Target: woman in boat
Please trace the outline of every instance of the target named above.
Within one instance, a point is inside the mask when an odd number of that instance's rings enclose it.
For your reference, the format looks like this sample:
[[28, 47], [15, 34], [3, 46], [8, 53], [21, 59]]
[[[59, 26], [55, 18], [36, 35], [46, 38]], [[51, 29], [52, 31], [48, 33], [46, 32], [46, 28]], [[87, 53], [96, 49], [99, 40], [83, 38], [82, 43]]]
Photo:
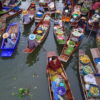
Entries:
[[33, 49], [35, 48], [38, 44], [35, 38], [36, 36], [34, 34], [30, 34], [28, 40], [28, 48], [32, 50]]
[[60, 69], [62, 65], [60, 61], [59, 62], [58, 57], [54, 56], [53, 57], [48, 59], [49, 61], [48, 65], [47, 66], [47, 70], [49, 70], [54, 73], [57, 72], [61, 73], [61, 70]]
[[3, 39], [5, 39], [5, 48], [13, 48], [15, 44], [15, 42], [9, 37], [9, 33], [4, 33], [3, 35]]
[[2, 2], [0, 0], [0, 11], [2, 11]]
[[30, 22], [31, 20], [31, 18], [30, 18], [27, 10], [25, 10], [22, 12], [23, 16], [23, 23], [26, 24]]
[[84, 29], [86, 26], [86, 17], [81, 17], [78, 23], [78, 27], [79, 26]]

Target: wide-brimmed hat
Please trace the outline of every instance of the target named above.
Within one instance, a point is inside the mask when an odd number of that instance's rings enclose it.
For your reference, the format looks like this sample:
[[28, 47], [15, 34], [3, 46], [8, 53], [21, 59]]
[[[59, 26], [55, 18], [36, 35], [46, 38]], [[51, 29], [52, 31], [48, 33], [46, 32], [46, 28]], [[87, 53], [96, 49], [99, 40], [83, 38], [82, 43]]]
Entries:
[[36, 37], [36, 35], [34, 34], [30, 34], [29, 36], [29, 40], [34, 40]]
[[7, 32], [3, 34], [3, 37], [4, 39], [9, 37], [9, 32], [8, 34]]
[[57, 12], [58, 14], [62, 12], [60, 10], [56, 10], [56, 14]]
[[28, 11], [27, 10], [23, 10], [22, 13], [23, 15], [27, 15], [28, 13]]
[[81, 19], [86, 20], [86, 17], [81, 17]]

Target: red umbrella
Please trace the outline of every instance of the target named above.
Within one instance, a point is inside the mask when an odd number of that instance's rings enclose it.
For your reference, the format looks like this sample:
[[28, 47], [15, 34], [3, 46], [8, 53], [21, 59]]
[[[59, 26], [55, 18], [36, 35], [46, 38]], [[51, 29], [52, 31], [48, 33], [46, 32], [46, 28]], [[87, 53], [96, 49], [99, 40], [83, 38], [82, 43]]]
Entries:
[[97, 2], [93, 4], [92, 9], [95, 10], [99, 8], [100, 8], [100, 2]]

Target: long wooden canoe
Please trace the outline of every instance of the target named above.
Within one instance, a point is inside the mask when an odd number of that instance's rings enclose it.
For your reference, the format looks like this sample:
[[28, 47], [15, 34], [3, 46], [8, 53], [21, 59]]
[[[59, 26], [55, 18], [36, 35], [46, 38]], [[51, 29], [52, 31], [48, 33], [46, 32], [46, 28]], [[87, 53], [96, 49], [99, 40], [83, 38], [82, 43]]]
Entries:
[[100, 33], [97, 33], [96, 38], [96, 42], [97, 48], [100, 48]]
[[97, 68], [97, 63], [99, 63], [100, 61], [100, 52], [99, 48], [92, 48], [90, 49], [94, 63], [96, 71], [99, 73], [100, 73], [100, 68]]
[[[25, 49], [24, 50], [25, 53], [31, 53], [39, 46], [43, 43], [47, 36], [49, 32], [50, 27], [50, 14], [45, 14], [45, 15], [42, 20], [38, 23], [34, 31], [33, 30], [33, 34], [37, 37], [35, 39], [37, 44], [36, 47], [35, 47], [32, 49], [29, 48], [27, 44], [27, 48]], [[39, 27], [43, 27], [42, 26], [47, 28], [45, 30], [43, 29], [44, 30], [42, 35], [37, 32]], [[49, 20], [46, 20], [47, 16], [49, 19]], [[41, 38], [38, 38], [39, 37]]]
[[[17, 0], [19, 1], [14, 4], [15, 5], [4, 6], [2, 11], [0, 11], [0, 16], [9, 12], [20, 4], [22, 0]], [[4, 0], [3, 4], [7, 1], [8, 3], [8, 0]]]
[[[67, 62], [69, 59], [73, 54], [79, 46], [83, 38], [84, 34], [84, 30], [81, 28], [73, 28], [71, 33], [66, 42], [61, 53], [59, 57], [60, 60], [64, 62]], [[77, 37], [72, 34], [74, 33], [73, 30], [77, 30], [75, 29], [79, 29], [82, 31], [79, 32], [79, 36]], [[72, 45], [72, 47], [69, 43], [69, 41]]]
[[[60, 73], [56, 72], [52, 73], [51, 72], [49, 69], [45, 71], [47, 72], [48, 83], [50, 96], [50, 100], [60, 100], [58, 99], [63, 100], [74, 100], [74, 98], [72, 94], [71, 87], [70, 89], [70, 84], [68, 80], [68, 78], [65, 71], [63, 67], [63, 64], [61, 68], [60, 67], [61, 72]], [[56, 52], [48, 52], [48, 64], [51, 58], [51, 61], [53, 56], [58, 56], [54, 53]], [[63, 87], [64, 87], [66, 91], [65, 92], [63, 95], [61, 95], [57, 92], [60, 90], [56, 90], [60, 87], [58, 86]], [[56, 80], [60, 80], [58, 84]], [[62, 84], [64, 85], [61, 85]]]
[[5, 18], [6, 20], [16, 16], [20, 14], [22, 11], [21, 9], [17, 10], [13, 9], [11, 10], [7, 13], [1, 16], [0, 18]]
[[[7, 39], [9, 38], [12, 42], [13, 40], [13, 46], [9, 47], [11, 46], [6, 46], [9, 45], [7, 40], [6, 42], [6, 39], [4, 39], [2, 40], [1, 51], [1, 57], [11, 57], [15, 50], [17, 46], [20, 36], [20, 27], [18, 23], [13, 23], [9, 24], [9, 26], [7, 28], [6, 33], [10, 34], [9, 35], [9, 37]], [[14, 34], [15, 32], [16, 38], [12, 40], [10, 36], [12, 34]]]
[[[84, 100], [99, 100], [100, 99], [100, 95], [99, 97], [96, 97], [96, 95], [93, 95], [97, 92], [95, 91], [97, 90], [91, 91], [91, 87], [93, 89], [92, 87], [96, 87], [100, 88], [100, 75], [96, 73], [95, 69], [88, 55], [86, 54], [85, 53], [83, 50], [79, 50], [79, 67], [78, 68], [80, 81], [82, 89], [84, 96]], [[83, 58], [81, 57], [85, 57], [84, 56], [88, 58], [89, 59], [89, 63], [86, 64], [82, 63], [81, 59]], [[89, 76], [91, 77], [90, 80], [86, 78], [90, 77]], [[94, 82], [93, 80], [94, 78]], [[100, 90], [99, 91], [100, 93]]]
[[54, 36], [57, 42], [57, 44], [62, 45], [66, 44], [65, 43], [65, 36], [64, 27], [63, 23], [61, 19], [55, 19], [54, 26], [53, 30]]
[[[32, 2], [28, 8], [27, 10], [28, 12], [28, 14], [27, 14], [30, 20], [31, 21], [26, 22], [25, 19], [23, 19], [23, 23], [24, 25], [28, 25], [33, 22], [35, 18], [35, 14], [36, 6], [34, 2]], [[24, 14], [23, 17], [24, 18]], [[26, 15], [25, 14], [25, 16], [26, 16]]]

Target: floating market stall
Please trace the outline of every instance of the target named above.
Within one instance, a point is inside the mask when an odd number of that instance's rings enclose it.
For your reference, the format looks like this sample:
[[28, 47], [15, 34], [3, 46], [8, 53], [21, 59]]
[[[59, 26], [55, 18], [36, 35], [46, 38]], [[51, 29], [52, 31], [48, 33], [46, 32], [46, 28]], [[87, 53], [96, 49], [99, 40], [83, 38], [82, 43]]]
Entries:
[[14, 3], [16, 4], [11, 5], [9, 4], [10, 0], [4, 0], [3, 5], [4, 5], [2, 11], [0, 11], [0, 15], [6, 14], [7, 13], [11, 10], [18, 6], [21, 2], [21, 0], [19, 0], [16, 2]]
[[[59, 69], [55, 72], [52, 71], [48, 69], [47, 71], [46, 69], [47, 73], [48, 83], [50, 95], [50, 100], [60, 100], [58, 99], [63, 100], [74, 100], [74, 98], [72, 94], [71, 87], [70, 89], [70, 84], [67, 77], [66, 73], [65, 73], [63, 65], [59, 68], [61, 69]], [[54, 56], [58, 56], [54, 53], [56, 52], [48, 52], [48, 63], [50, 62], [50, 58], [52, 62], [52, 59]], [[60, 70], [60, 73], [57, 73], [58, 70]]]
[[28, 9], [23, 11], [22, 13], [23, 17], [23, 23], [24, 25], [28, 25], [34, 21], [35, 17], [35, 13], [36, 7], [34, 2], [32, 2], [28, 8]]
[[64, 45], [65, 43], [65, 34], [64, 27], [63, 23], [61, 19], [56, 19], [54, 23], [54, 25], [53, 32], [56, 40], [59, 45]]
[[24, 52], [27, 53], [32, 53], [39, 45], [40, 47], [42, 43], [43, 43], [47, 36], [49, 32], [50, 26], [50, 14], [45, 14], [45, 15], [42, 20], [38, 23], [35, 29], [32, 34], [29, 35], [29, 39], [28, 43], [27, 48], [24, 49]]
[[73, 28], [69, 37], [67, 40], [65, 45], [64, 46], [62, 51], [59, 57], [60, 60], [64, 62], [67, 62], [69, 59], [73, 54], [79, 46], [83, 38], [84, 34], [84, 29], [77, 27], [79, 28]]
[[91, 61], [88, 55], [87, 56], [83, 50], [79, 50], [79, 72], [80, 80], [82, 88], [84, 95], [84, 99], [87, 100], [99, 100], [100, 98], [100, 74], [97, 74]]

